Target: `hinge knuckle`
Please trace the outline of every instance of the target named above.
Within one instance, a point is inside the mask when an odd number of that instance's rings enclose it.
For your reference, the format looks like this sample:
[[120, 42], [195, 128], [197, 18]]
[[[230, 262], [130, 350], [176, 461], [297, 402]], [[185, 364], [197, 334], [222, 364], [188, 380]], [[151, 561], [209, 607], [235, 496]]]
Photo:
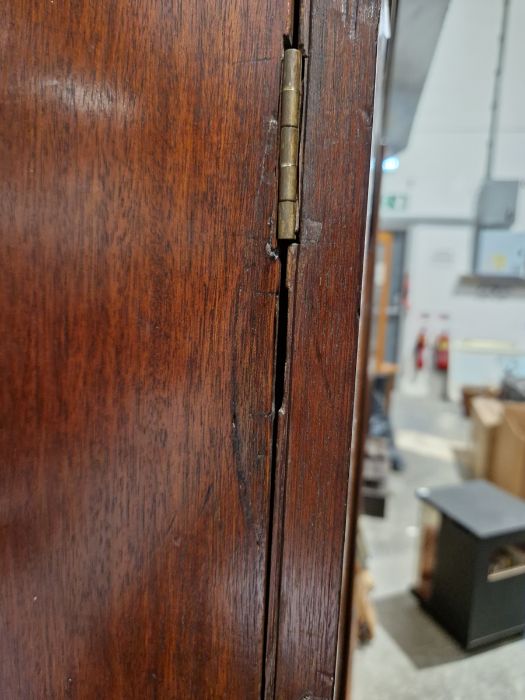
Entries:
[[278, 239], [294, 239], [296, 230], [297, 205], [298, 195], [298, 173], [300, 129], [302, 65], [302, 55], [299, 49], [289, 49], [284, 52], [283, 73], [281, 91], [280, 129], [279, 182]]

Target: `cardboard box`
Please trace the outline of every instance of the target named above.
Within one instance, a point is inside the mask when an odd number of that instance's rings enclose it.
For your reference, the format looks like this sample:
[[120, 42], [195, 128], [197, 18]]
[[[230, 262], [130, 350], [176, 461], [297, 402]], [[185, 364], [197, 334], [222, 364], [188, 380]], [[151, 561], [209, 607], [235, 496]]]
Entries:
[[496, 441], [498, 429], [503, 420], [504, 404], [497, 399], [478, 396], [472, 399], [471, 406], [472, 430], [472, 471], [475, 478], [485, 478], [490, 479], [490, 471], [494, 455], [494, 446]]
[[500, 389], [496, 387], [486, 386], [463, 386], [462, 390], [464, 414], [468, 417], [471, 417], [472, 402], [476, 397], [499, 398], [500, 393]]
[[506, 402], [504, 406], [504, 413], [503, 420], [498, 429], [498, 433], [494, 448], [493, 461], [490, 471], [490, 480], [497, 485], [518, 497], [525, 498], [525, 403], [518, 403]]

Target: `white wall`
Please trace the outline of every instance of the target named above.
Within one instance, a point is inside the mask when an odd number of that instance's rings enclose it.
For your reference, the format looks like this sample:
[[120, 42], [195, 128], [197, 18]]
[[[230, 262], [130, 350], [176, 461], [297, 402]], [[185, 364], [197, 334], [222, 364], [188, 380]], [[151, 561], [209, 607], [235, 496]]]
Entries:
[[[407, 370], [412, 367], [414, 342], [420, 327], [425, 326], [431, 336], [447, 325], [452, 338], [486, 338], [511, 341], [525, 349], [525, 297], [500, 295], [496, 298], [455, 293], [459, 276], [471, 273], [472, 225], [479, 187], [484, 178], [494, 74], [496, 64], [503, 0], [451, 0], [428, 78], [420, 101], [408, 147], [400, 156], [400, 167], [396, 172], [384, 174], [382, 189], [383, 201], [387, 195], [406, 195], [406, 209], [394, 213], [383, 207], [381, 213], [384, 222], [408, 229], [406, 270], [409, 276], [409, 308], [406, 313], [401, 348], [401, 363]], [[495, 148], [493, 178], [525, 180], [525, 40], [525, 0], [511, 0], [511, 5], [504, 63], [499, 124]], [[525, 232], [525, 188], [522, 183], [517, 217], [513, 229]], [[439, 319], [442, 313], [451, 317], [448, 322]]]

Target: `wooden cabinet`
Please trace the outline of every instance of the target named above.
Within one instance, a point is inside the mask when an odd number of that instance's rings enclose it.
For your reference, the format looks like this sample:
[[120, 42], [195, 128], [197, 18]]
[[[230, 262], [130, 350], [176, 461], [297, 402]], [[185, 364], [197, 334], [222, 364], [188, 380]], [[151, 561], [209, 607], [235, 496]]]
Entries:
[[[222, 3], [103, 0], [14, 0], [5, 6], [1, 40], [0, 175], [0, 365], [2, 373], [0, 450], [1, 506], [0, 685], [5, 698], [220, 699], [332, 697], [335, 671], [363, 244], [366, 210], [379, 0], [303, 3], [300, 9], [276, 0]], [[298, 237], [295, 243], [277, 245], [276, 234], [280, 91], [283, 35], [305, 55]]]

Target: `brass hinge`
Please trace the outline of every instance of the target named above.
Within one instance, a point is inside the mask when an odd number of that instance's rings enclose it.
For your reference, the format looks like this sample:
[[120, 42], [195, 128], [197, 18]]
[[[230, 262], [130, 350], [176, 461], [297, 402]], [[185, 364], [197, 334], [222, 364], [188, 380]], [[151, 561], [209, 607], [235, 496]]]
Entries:
[[302, 62], [302, 52], [297, 49], [287, 49], [284, 53], [283, 74], [281, 92], [280, 151], [279, 159], [278, 238], [292, 240], [296, 238], [296, 228], [298, 193], [298, 176], [301, 100]]

